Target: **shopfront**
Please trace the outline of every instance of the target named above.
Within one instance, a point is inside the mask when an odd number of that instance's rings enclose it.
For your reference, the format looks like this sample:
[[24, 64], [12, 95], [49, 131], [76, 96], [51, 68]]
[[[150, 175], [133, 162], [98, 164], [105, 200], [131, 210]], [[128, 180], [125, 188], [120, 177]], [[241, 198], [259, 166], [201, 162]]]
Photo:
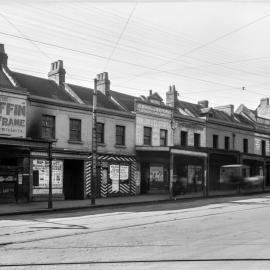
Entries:
[[18, 138], [0, 138], [0, 144], [1, 148], [0, 153], [0, 202], [12, 202], [16, 201], [19, 202], [28, 201], [32, 199], [32, 183], [33, 179], [32, 176], [32, 172], [31, 153], [37, 149], [44, 149], [44, 155], [48, 158], [48, 153], [46, 152], [48, 148], [48, 142], [44, 141], [40, 141], [28, 139]]
[[193, 151], [185, 149], [171, 149], [172, 161], [173, 163], [172, 168], [173, 166], [172, 192], [174, 196], [179, 195], [191, 194], [203, 196], [205, 190], [206, 184], [207, 154], [206, 152], [194, 151], [194, 148]]
[[247, 185], [243, 187], [243, 191], [253, 191], [257, 190], [260, 191], [264, 189], [265, 188], [270, 188], [270, 169], [269, 158], [266, 157], [253, 154], [242, 154], [241, 156], [241, 160], [242, 164], [247, 165], [249, 170], [249, 175], [255, 179], [254, 177], [262, 177], [263, 181], [261, 184], [255, 185]]
[[170, 173], [169, 175], [170, 167], [170, 159], [169, 150], [167, 151], [137, 151], [137, 155], [139, 163], [140, 173], [140, 191], [142, 194], [153, 193], [165, 193], [169, 191], [169, 185]]
[[[100, 197], [121, 196], [134, 195], [136, 194], [136, 181], [135, 177], [136, 171], [136, 161], [135, 157], [131, 156], [117, 155], [105, 155], [99, 154], [97, 158], [97, 195]], [[86, 193], [88, 197], [91, 197], [91, 183], [92, 179], [91, 172], [92, 169], [91, 164], [91, 155], [85, 165], [86, 185]]]
[[221, 166], [225, 165], [238, 164], [240, 163], [240, 153], [237, 151], [229, 151], [213, 149], [209, 149], [209, 180], [208, 187], [210, 196], [211, 195], [220, 194], [235, 193], [239, 190], [237, 185], [236, 184], [224, 183], [221, 179]]

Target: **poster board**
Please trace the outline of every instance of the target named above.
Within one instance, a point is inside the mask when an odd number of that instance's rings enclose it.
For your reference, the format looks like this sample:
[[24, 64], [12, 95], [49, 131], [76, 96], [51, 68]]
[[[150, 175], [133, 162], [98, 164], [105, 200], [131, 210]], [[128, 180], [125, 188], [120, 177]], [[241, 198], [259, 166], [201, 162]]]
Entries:
[[[35, 159], [33, 161], [33, 171], [38, 171], [38, 186], [34, 186], [33, 189], [33, 193], [34, 195], [41, 194], [48, 194], [49, 190], [49, 160]], [[52, 193], [55, 194], [62, 194], [63, 192], [63, 161], [59, 160], [53, 160], [52, 163]]]

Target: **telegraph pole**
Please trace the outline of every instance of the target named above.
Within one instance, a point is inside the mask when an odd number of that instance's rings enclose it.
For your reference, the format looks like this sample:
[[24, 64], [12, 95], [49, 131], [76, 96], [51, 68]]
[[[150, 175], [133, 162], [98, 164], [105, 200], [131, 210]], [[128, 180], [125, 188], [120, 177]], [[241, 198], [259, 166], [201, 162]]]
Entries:
[[92, 116], [92, 170], [91, 189], [91, 205], [95, 205], [96, 196], [97, 188], [97, 139], [96, 124], [97, 120], [96, 116], [97, 98], [97, 79], [94, 79], [94, 88], [93, 97]]
[[52, 193], [52, 141], [50, 141], [49, 144], [48, 154], [49, 164], [49, 185], [48, 202], [48, 207], [49, 209], [53, 208]]

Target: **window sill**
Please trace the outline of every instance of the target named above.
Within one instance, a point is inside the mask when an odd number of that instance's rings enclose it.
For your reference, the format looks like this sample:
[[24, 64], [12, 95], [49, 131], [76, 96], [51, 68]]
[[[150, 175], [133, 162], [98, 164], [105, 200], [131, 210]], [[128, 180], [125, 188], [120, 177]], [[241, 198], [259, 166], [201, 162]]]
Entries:
[[121, 148], [124, 149], [128, 147], [125, 145], [117, 145], [116, 143], [115, 147], [117, 148]]
[[104, 143], [97, 143], [97, 145], [102, 147], [106, 147], [106, 144]]
[[68, 143], [71, 144], [83, 144], [83, 142], [82, 141], [68, 140]]
[[50, 142], [55, 143], [57, 142], [57, 139], [53, 138], [41, 137], [42, 140], [52, 141]]

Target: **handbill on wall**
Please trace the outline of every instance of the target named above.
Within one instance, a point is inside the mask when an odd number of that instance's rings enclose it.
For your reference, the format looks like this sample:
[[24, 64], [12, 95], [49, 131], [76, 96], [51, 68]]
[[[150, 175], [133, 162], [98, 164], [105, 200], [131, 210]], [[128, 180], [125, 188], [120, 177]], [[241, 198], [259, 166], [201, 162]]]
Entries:
[[[33, 189], [33, 194], [48, 194], [49, 182], [49, 161], [47, 160], [36, 159], [34, 160], [33, 161], [33, 170], [38, 170], [39, 172], [39, 186], [35, 186]], [[57, 160], [53, 160], [52, 163], [52, 193], [57, 194], [62, 194], [63, 190], [63, 161]]]

